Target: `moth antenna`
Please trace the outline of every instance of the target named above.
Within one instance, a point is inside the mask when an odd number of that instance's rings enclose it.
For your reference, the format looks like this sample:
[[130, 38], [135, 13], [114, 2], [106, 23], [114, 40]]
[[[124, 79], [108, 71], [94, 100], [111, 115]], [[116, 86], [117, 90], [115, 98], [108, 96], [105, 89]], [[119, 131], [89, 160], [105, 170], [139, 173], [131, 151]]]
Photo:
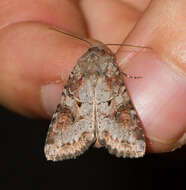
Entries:
[[[56, 27], [52, 27], [48, 28], [64, 34], [80, 40], [85, 42], [89, 44], [89, 46], [93, 46], [93, 45], [90, 41], [86, 40], [83, 38], [77, 35], [70, 33], [64, 31]], [[104, 45], [111, 46], [126, 46], [131, 47], [142, 48], [153, 49], [151, 48], [146, 46], [142, 46], [127, 44], [116, 44], [112, 43], [114, 44], [106, 44]]]
[[93, 46], [93, 44], [87, 40], [84, 39], [77, 35], [70, 33], [64, 31], [56, 27], [50, 27], [50, 29], [51, 29], [64, 34], [72, 37], [78, 39], [87, 43], [91, 46]]
[[104, 45], [111, 46], [126, 46], [140, 48], [145, 48], [152, 49], [152, 48], [145, 46], [141, 46], [128, 44], [106, 44]]

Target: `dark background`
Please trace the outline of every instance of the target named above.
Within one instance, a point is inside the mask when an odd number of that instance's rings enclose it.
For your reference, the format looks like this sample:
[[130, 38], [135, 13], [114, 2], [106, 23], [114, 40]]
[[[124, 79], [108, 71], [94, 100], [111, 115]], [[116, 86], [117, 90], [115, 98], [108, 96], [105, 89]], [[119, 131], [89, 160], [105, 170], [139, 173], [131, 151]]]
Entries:
[[172, 153], [160, 154], [147, 154], [144, 158], [136, 159], [127, 159], [117, 158], [111, 155], [104, 149], [91, 148], [84, 154], [75, 160], [68, 160], [60, 162], [51, 162], [46, 161], [43, 151], [44, 144], [49, 122], [44, 120], [35, 120], [26, 118], [11, 112], [1, 107], [0, 108], [0, 116], [1, 120], [0, 135], [0, 143], [1, 147], [0, 152], [0, 190], [9, 189], [20, 189], [31, 190], [44, 189], [46, 190], [61, 189], [124, 189], [128, 190], [139, 189], [186, 189], [186, 165], [186, 148], [184, 147]]

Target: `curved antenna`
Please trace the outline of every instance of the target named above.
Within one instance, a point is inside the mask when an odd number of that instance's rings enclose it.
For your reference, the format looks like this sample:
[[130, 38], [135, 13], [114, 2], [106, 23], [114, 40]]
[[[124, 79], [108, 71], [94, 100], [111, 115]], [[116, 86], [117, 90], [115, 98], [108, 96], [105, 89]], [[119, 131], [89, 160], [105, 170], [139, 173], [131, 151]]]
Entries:
[[[48, 29], [51, 29], [64, 34], [80, 40], [86, 42], [88, 44], [90, 45], [88, 46], [93, 46], [93, 45], [90, 41], [86, 40], [83, 38], [77, 35], [70, 33], [64, 31], [56, 27], [51, 27]], [[132, 47], [141, 48], [145, 48], [152, 49], [152, 48], [144, 46], [133, 45], [129, 44], [116, 44], [112, 43], [114, 44], [105, 44], [103, 45], [112, 46], [125, 46]]]
[[104, 45], [111, 46], [125, 46], [132, 47], [141, 48], [145, 48], [152, 49], [152, 48], [145, 46], [141, 46], [128, 44], [106, 44]]
[[91, 46], [93, 46], [93, 44], [87, 40], [84, 39], [77, 35], [66, 32], [56, 27], [50, 27], [50, 29], [51, 29], [64, 34], [72, 37], [78, 39], [87, 43]]

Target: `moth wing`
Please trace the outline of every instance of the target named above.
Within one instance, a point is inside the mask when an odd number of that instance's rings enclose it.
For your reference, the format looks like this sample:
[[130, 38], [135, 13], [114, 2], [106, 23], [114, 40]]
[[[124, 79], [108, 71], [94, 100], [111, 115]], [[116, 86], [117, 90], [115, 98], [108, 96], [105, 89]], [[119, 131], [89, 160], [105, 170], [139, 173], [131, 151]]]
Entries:
[[[78, 73], [76, 76], [76, 72], [79, 68], [79, 65], [76, 65], [71, 74], [64, 88], [62, 95], [60, 104], [58, 106], [56, 111], [53, 116], [49, 129], [44, 150], [46, 155], [47, 159], [55, 161], [67, 159], [74, 158], [83, 153], [91, 144], [95, 142], [95, 128], [93, 119], [93, 108], [91, 100], [90, 94], [85, 94], [85, 100], [80, 100], [79, 93], [86, 92], [89, 87], [85, 79], [84, 81]], [[89, 100], [86, 100], [87, 96]]]
[[[126, 90], [123, 80], [119, 71], [113, 63], [108, 69], [107, 74], [98, 80], [97, 89], [97, 95], [99, 103], [97, 106], [97, 113], [96, 117], [97, 121], [97, 133], [98, 143], [108, 148], [109, 152], [116, 155], [118, 157], [140, 157], [144, 155], [146, 146], [143, 132], [141, 123], [137, 116], [136, 112], [131, 102]], [[99, 94], [102, 90], [102, 94], [100, 96]]]

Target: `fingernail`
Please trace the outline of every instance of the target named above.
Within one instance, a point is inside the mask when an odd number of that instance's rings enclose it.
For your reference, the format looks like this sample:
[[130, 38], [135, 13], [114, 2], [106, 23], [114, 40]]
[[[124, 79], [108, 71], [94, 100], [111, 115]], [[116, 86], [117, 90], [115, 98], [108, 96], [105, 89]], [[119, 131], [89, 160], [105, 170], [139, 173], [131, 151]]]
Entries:
[[[128, 79], [124, 78], [128, 90], [131, 98], [140, 118], [143, 123], [146, 136], [152, 139], [157, 139], [168, 144], [175, 143], [178, 138], [184, 133], [186, 124], [186, 111], [184, 102], [186, 101], [186, 79], [180, 74], [172, 67], [173, 63], [168, 63], [149, 51], [138, 53], [134, 56], [129, 55], [128, 57], [120, 52], [119, 59], [119, 65], [122, 71], [130, 75], [143, 77], [139, 79]], [[167, 151], [166, 149], [172, 146], [159, 146], [158, 149], [155, 142], [154, 144], [154, 148], [152, 143], [151, 147], [157, 152]]]
[[41, 99], [42, 105], [44, 109], [44, 110], [48, 116], [53, 116], [51, 115], [55, 112], [58, 102], [59, 104], [62, 89], [62, 85], [60, 84], [48, 84], [41, 87]]
[[186, 133], [184, 133], [179, 139], [175, 145], [175, 147], [171, 150], [173, 151], [177, 149], [182, 147], [182, 146], [186, 144]]

